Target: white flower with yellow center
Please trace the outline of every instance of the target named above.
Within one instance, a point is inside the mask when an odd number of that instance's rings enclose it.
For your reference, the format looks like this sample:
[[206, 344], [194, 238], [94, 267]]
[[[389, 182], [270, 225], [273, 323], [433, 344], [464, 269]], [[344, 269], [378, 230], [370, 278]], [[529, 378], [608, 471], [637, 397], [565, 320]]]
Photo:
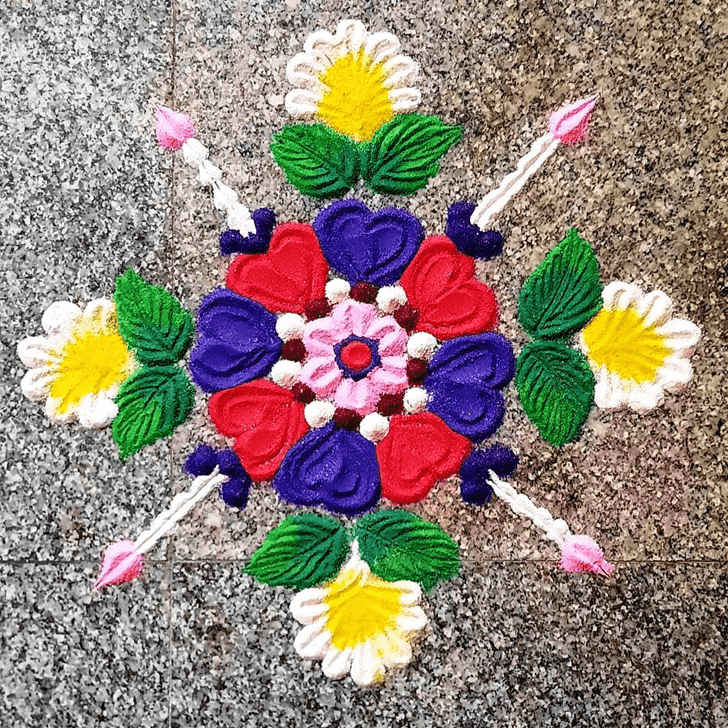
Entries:
[[22, 363], [30, 369], [22, 379], [21, 388], [26, 397], [34, 401], [46, 400], [45, 412], [53, 422], [64, 423], [78, 419], [85, 428], [102, 428], [111, 423], [119, 410], [113, 400], [119, 387], [132, 373], [135, 367], [134, 357], [119, 333], [114, 303], [105, 299], [89, 302], [84, 310], [70, 302], [56, 302], [45, 311], [41, 322], [47, 336], [26, 338], [18, 344], [17, 351]]
[[625, 406], [643, 414], [662, 404], [665, 392], [676, 392], [687, 384], [692, 377], [692, 367], [688, 359], [700, 337], [700, 329], [690, 321], [672, 317], [672, 302], [663, 292], [655, 291], [645, 294], [636, 286], [615, 280], [603, 289], [604, 307], [579, 334], [579, 345], [587, 357], [596, 379], [595, 400], [597, 406], [607, 409]]
[[338, 24], [336, 34], [332, 35], [326, 31], [317, 31], [308, 36], [304, 44], [304, 52], [292, 57], [287, 66], [287, 78], [296, 88], [288, 93], [285, 101], [287, 109], [292, 116], [319, 120], [337, 132], [347, 135], [356, 141], [368, 141], [380, 127], [391, 120], [396, 113], [412, 111], [420, 104], [421, 93], [411, 85], [418, 71], [417, 64], [407, 56], [399, 54], [400, 44], [395, 36], [385, 32], [369, 33], [361, 22], [354, 20], [343, 20]]
[[306, 626], [298, 634], [294, 643], [296, 651], [304, 658], [314, 660], [321, 659], [323, 672], [328, 678], [341, 679], [349, 672], [357, 685], [369, 685], [383, 679], [386, 668], [408, 665], [412, 657], [411, 640], [415, 634], [424, 628], [427, 621], [423, 610], [417, 605], [422, 594], [418, 584], [408, 581], [388, 582], [372, 574], [367, 563], [360, 559], [355, 541], [352, 555], [335, 579], [317, 588], [304, 589], [295, 596], [291, 604], [291, 611], [295, 619]]

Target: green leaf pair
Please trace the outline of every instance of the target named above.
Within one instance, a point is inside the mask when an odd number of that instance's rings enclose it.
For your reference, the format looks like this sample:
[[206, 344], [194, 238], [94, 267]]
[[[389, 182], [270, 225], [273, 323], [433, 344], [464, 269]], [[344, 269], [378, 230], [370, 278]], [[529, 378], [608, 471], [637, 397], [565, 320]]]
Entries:
[[148, 283], [131, 269], [117, 278], [114, 299], [120, 334], [142, 366], [122, 384], [115, 399], [119, 411], [112, 424], [112, 435], [124, 460], [145, 446], [170, 435], [188, 418], [194, 404], [194, 388], [186, 372], [177, 365], [191, 344], [194, 331], [192, 316], [173, 296], [163, 289]]
[[595, 380], [587, 359], [583, 354], [569, 346], [569, 338], [601, 310], [603, 302], [598, 263], [590, 245], [572, 228], [525, 282], [519, 297], [518, 319], [525, 331], [535, 339], [522, 350], [518, 358], [516, 372], [516, 388], [525, 411], [545, 440], [558, 447], [575, 439], [593, 404]]
[[457, 575], [460, 565], [458, 545], [437, 526], [407, 512], [395, 510], [370, 514], [358, 520], [351, 533], [333, 518], [310, 513], [289, 516], [276, 528], [270, 531], [261, 547], [254, 553], [245, 571], [261, 582], [273, 586], [283, 586], [299, 589], [312, 587], [335, 578], [347, 558], [350, 541], [357, 538], [361, 557], [365, 560], [374, 574], [387, 581], [408, 580], [420, 583], [424, 589], [430, 590], [440, 581]]
[[439, 117], [419, 114], [399, 115], [378, 129], [370, 141], [358, 143], [320, 123], [287, 125], [273, 137], [270, 148], [274, 158], [284, 171], [289, 182], [304, 194], [317, 198], [341, 197], [355, 185], [360, 176], [372, 191], [387, 194], [409, 195], [426, 186], [430, 178], [439, 173], [441, 157], [463, 136], [461, 128], [445, 124]]

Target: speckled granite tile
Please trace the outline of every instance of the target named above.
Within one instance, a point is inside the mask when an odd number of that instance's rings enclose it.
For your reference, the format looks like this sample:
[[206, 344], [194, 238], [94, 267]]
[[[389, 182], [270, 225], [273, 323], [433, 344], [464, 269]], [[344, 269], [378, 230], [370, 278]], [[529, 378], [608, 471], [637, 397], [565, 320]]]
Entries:
[[[728, 553], [728, 490], [723, 403], [728, 399], [725, 296], [726, 138], [719, 133], [727, 76], [719, 47], [727, 28], [712, 5], [649, 3], [618, 8], [604, 3], [428, 3], [426, 13], [419, 2], [344, 2], [295, 0], [278, 4], [197, 1], [178, 2], [176, 104], [196, 117], [202, 137], [230, 183], [251, 207], [272, 206], [282, 220], [311, 220], [319, 206], [289, 187], [267, 151], [270, 135], [289, 120], [282, 103], [286, 92], [285, 65], [311, 30], [334, 27], [340, 17], [358, 17], [373, 29], [397, 32], [406, 52], [421, 64], [422, 110], [464, 126], [464, 141], [447, 155], [441, 174], [424, 190], [405, 200], [356, 191], [371, 206], [401, 205], [422, 217], [428, 232], [442, 232], [448, 204], [459, 199], [476, 199], [497, 184], [542, 132], [550, 112], [565, 101], [596, 90], [602, 93], [588, 144], [560, 151], [502, 215], [497, 224], [507, 238], [501, 259], [478, 265], [480, 277], [494, 287], [501, 304], [501, 331], [520, 347], [526, 340], [516, 321], [517, 294], [524, 279], [573, 224], [596, 246], [605, 282], [620, 277], [673, 295], [677, 313], [703, 326], [703, 341], [693, 359], [697, 375], [687, 390], [650, 415], [593, 411], [580, 441], [557, 450], [542, 441], [523, 413], [511, 386], [505, 423], [497, 438], [520, 453], [521, 467], [514, 484], [582, 532], [592, 534], [614, 559], [725, 558]], [[222, 221], [187, 167], [177, 164], [172, 188], [178, 211], [170, 231], [171, 269], [179, 291], [193, 305], [224, 280], [224, 266], [216, 247]], [[440, 488], [414, 510], [441, 523], [473, 558], [533, 558], [554, 556], [535, 530], [497, 503], [484, 511], [462, 505], [454, 482]], [[190, 523], [183, 555], [238, 557], [250, 547], [224, 535], [225, 525], [212, 504]], [[269, 526], [279, 521], [272, 494], [255, 495], [244, 518]], [[210, 431], [193, 427], [174, 444], [177, 460]]]
[[319, 664], [302, 661], [292, 647], [298, 626], [287, 612], [292, 591], [261, 587], [242, 574], [238, 563], [176, 564], [173, 577], [172, 726], [335, 726], [464, 726], [482, 728], [490, 726], [655, 727], [700, 726], [719, 728], [728, 718], [724, 687], [728, 674], [728, 570], [717, 565], [643, 566], [622, 567], [612, 582], [568, 576], [545, 566], [494, 563], [467, 570], [456, 580], [440, 585], [427, 599], [426, 609], [432, 626], [415, 648], [415, 661], [378, 688], [359, 689], [347, 678], [338, 683], [324, 678]]
[[0, 147], [0, 225], [3, 253], [0, 259], [0, 392], [5, 408], [0, 433], [0, 557], [13, 559], [96, 558], [101, 547], [130, 529], [141, 529], [169, 489], [168, 444], [157, 445], [122, 466], [108, 430], [97, 434], [77, 426], [53, 427], [43, 415], [42, 406], [24, 399], [18, 385], [25, 370], [14, 352], [19, 339], [41, 333], [40, 318], [46, 307], [56, 300], [86, 301], [112, 295], [115, 276], [129, 265], [156, 282], [166, 283], [165, 230], [168, 197], [167, 172], [154, 144], [152, 98], [166, 93], [169, 78], [167, 32], [170, 8], [164, 0], [108, 2], [56, 0], [4, 3], [0, 25], [0, 64], [1, 68], [0, 121], [3, 143]]
[[0, 564], [0, 725], [9, 728], [36, 728], [40, 726], [91, 728], [154, 728], [168, 725], [169, 592], [166, 567], [149, 566], [147, 579], [157, 583], [151, 589], [146, 578], [119, 590], [96, 593], [92, 588], [96, 564], [72, 564]]

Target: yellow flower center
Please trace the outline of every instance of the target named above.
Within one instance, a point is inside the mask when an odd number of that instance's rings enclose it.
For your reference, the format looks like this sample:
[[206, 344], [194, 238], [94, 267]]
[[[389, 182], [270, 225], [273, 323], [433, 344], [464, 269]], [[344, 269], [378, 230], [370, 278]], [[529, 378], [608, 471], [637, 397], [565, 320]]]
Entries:
[[356, 141], [367, 141], [372, 138], [377, 129], [393, 118], [393, 111], [388, 92], [383, 84], [386, 79], [381, 64], [373, 66], [370, 57], [360, 50], [356, 55], [350, 53], [334, 62], [319, 78], [328, 89], [319, 103], [316, 114], [318, 119], [336, 131], [349, 136]]
[[605, 366], [609, 372], [617, 374], [621, 379], [632, 380], [638, 384], [654, 381], [658, 369], [662, 366], [669, 352], [662, 337], [656, 332], [654, 327], [646, 327], [641, 317], [632, 307], [622, 310], [612, 310], [602, 309], [583, 330], [583, 341], [588, 350], [588, 357], [599, 366]]
[[100, 310], [93, 317], [80, 323], [64, 346], [56, 353], [58, 360], [55, 369], [55, 378], [51, 386], [50, 396], [61, 401], [58, 409], [61, 414], [78, 405], [86, 395], [102, 392], [115, 385], [119, 385], [130, 376], [134, 368], [134, 358], [119, 333], [115, 315], [103, 321]]
[[329, 608], [326, 627], [332, 636], [332, 643], [339, 651], [370, 640], [374, 640], [386, 630], [395, 628], [397, 619], [401, 612], [401, 590], [391, 583], [383, 580], [372, 574], [351, 569], [345, 569], [327, 588], [327, 593], [324, 599]]

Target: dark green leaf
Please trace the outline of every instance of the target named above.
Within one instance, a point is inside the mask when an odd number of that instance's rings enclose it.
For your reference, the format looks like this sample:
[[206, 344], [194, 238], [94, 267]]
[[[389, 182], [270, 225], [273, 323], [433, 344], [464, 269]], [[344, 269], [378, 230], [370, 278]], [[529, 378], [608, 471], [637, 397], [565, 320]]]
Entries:
[[259, 581], [272, 586], [283, 586], [299, 589], [315, 586], [336, 576], [349, 551], [349, 542], [346, 530], [339, 522], [332, 518], [310, 513], [288, 516], [278, 527], [268, 533], [264, 542], [255, 552], [245, 570]]
[[537, 427], [545, 440], [558, 447], [575, 439], [593, 404], [595, 383], [593, 374], [585, 356], [578, 351], [558, 342], [536, 341], [527, 345], [518, 357], [516, 372], [516, 385], [519, 397], [526, 414]]
[[112, 430], [113, 437], [119, 449], [122, 459], [125, 459], [145, 446], [172, 434], [176, 428], [188, 418], [194, 403], [194, 388], [186, 373], [177, 366], [155, 366], [143, 368], [135, 373], [122, 384], [115, 400], [119, 410], [113, 421]]
[[520, 293], [518, 316], [523, 329], [533, 337], [553, 339], [568, 335], [582, 328], [602, 307], [601, 286], [598, 263], [590, 245], [578, 235], [576, 229], [572, 228], [558, 245], [549, 252], [544, 260], [526, 281]]
[[148, 283], [132, 270], [127, 270], [123, 275], [117, 278], [114, 299], [121, 336], [134, 353], [137, 360], [146, 364], [156, 365], [173, 364], [181, 360], [190, 345], [194, 332], [194, 325], [190, 313], [181, 307], [177, 299], [162, 288]]
[[409, 195], [426, 186], [429, 179], [439, 173], [441, 157], [462, 137], [462, 128], [445, 124], [439, 117], [415, 114], [400, 114], [376, 131], [371, 141], [360, 145], [361, 175], [372, 191], [388, 194]]
[[342, 196], [355, 185], [358, 177], [358, 154], [355, 144], [347, 137], [337, 133], [325, 126], [318, 124], [307, 124], [285, 125], [281, 131], [274, 135], [270, 147], [272, 155], [284, 171], [289, 182], [304, 194], [317, 198], [326, 198]]
[[356, 523], [355, 532], [361, 556], [369, 565], [373, 573], [388, 581], [407, 580], [420, 583], [425, 590], [431, 590], [437, 582], [451, 578], [460, 572], [459, 546], [436, 525], [426, 521], [411, 513], [399, 510], [386, 510], [364, 516]]

